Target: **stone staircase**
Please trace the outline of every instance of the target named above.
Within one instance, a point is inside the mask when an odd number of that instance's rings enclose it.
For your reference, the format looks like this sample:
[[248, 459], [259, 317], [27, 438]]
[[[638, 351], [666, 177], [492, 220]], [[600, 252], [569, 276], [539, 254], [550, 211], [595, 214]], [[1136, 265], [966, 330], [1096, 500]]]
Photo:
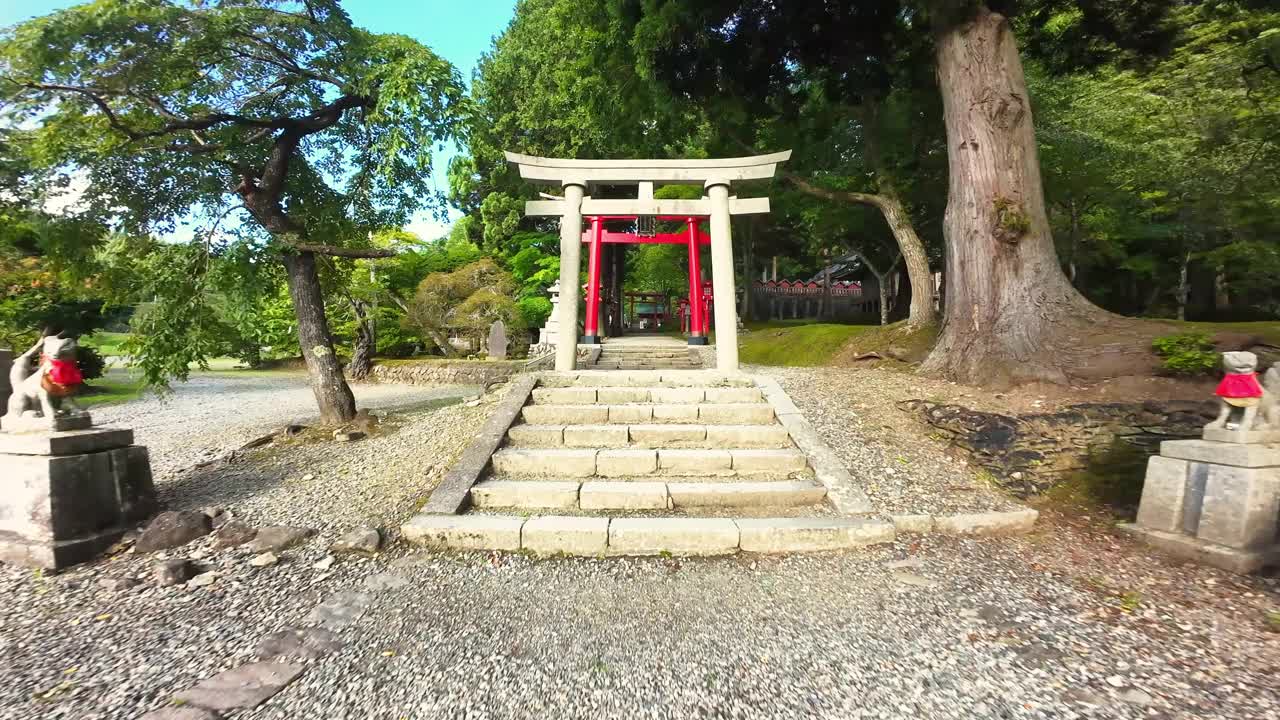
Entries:
[[420, 514], [403, 527], [406, 540], [434, 548], [522, 550], [543, 554], [606, 555], [712, 555], [741, 551], [788, 552], [840, 549], [893, 540], [893, 523], [837, 513], [827, 500], [828, 490], [762, 390], [752, 378], [702, 372], [659, 372], [547, 374], [531, 392], [482, 476], [469, 490], [469, 512], [460, 515]]
[[645, 346], [614, 343], [606, 343], [601, 346], [601, 351], [592, 368], [602, 370], [696, 369], [701, 367], [699, 356], [687, 348], [668, 345]]

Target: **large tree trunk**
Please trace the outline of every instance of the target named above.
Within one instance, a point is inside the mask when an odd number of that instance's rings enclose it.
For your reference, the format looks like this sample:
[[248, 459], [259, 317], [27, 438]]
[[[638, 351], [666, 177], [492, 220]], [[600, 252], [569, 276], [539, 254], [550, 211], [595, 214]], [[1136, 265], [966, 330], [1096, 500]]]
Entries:
[[313, 392], [319, 406], [322, 424], [340, 424], [353, 419], [356, 411], [354, 397], [343, 375], [341, 366], [335, 352], [326, 317], [322, 291], [317, 274], [314, 252], [303, 251], [295, 254], [284, 254], [282, 260], [286, 271], [289, 290], [298, 322], [298, 335], [302, 351], [310, 376]]
[[352, 379], [363, 379], [367, 377], [371, 370], [375, 347], [375, 337], [372, 317], [369, 311], [369, 304], [362, 300], [353, 298], [350, 302], [356, 319], [352, 358], [347, 367], [347, 372]]
[[1015, 39], [1006, 18], [982, 6], [971, 20], [944, 30], [937, 42], [938, 75], [944, 107], [949, 166], [949, 192], [944, 224], [947, 251], [944, 323], [937, 344], [922, 368], [968, 384], [1005, 385], [1028, 381], [1068, 382], [1067, 371], [1076, 359], [1071, 357], [1072, 332], [1110, 316], [1084, 299], [1068, 282], [1058, 262], [1046, 214], [1028, 93]]

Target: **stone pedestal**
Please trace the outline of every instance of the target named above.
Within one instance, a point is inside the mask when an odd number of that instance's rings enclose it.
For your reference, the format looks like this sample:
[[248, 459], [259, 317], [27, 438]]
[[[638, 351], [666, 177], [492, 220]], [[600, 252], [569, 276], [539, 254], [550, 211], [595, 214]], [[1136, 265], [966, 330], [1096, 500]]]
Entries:
[[0, 432], [0, 561], [56, 570], [92, 559], [119, 539], [124, 532], [152, 515], [156, 503], [147, 449], [133, 444], [133, 430], [98, 427], [78, 430], [15, 432], [7, 429]]
[[1280, 443], [1272, 443], [1271, 433], [1231, 433], [1206, 431], [1206, 439], [1162, 442], [1160, 455], [1149, 460], [1137, 522], [1123, 528], [1178, 556], [1240, 573], [1249, 573], [1280, 561], [1280, 539], [1277, 535], [1277, 522], [1280, 511]]

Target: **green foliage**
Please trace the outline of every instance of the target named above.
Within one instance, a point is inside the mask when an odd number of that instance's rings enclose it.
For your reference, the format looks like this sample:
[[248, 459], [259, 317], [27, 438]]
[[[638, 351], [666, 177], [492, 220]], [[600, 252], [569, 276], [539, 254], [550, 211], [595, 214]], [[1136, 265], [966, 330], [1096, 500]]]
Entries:
[[1200, 333], [1185, 333], [1157, 338], [1153, 341], [1153, 351], [1163, 359], [1162, 366], [1165, 371], [1177, 375], [1200, 375], [1212, 373], [1219, 367], [1219, 355], [1214, 349], [1214, 345], [1207, 335]]
[[831, 360], [850, 339], [878, 327], [865, 325], [822, 324], [818, 323], [804, 324], [779, 322], [748, 325], [750, 331], [739, 335], [740, 358], [743, 363], [780, 366], [820, 366], [830, 364]]
[[415, 331], [425, 340], [432, 342], [446, 355], [452, 354], [447, 339], [450, 332], [479, 337], [486, 333], [493, 322], [501, 318], [509, 330], [525, 328], [524, 319], [514, 299], [515, 282], [510, 273], [503, 271], [491, 259], [482, 259], [451, 272], [432, 273], [421, 282], [413, 298], [408, 305], [403, 325]]
[[103, 377], [106, 366], [106, 360], [97, 350], [89, 346], [77, 344], [76, 351], [76, 363], [85, 381]]

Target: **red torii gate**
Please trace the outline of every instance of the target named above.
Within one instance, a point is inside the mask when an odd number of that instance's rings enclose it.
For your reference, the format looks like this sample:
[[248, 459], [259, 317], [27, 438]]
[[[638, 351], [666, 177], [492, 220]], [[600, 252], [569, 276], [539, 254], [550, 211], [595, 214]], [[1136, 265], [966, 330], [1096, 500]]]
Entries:
[[600, 342], [598, 323], [601, 281], [601, 251], [604, 244], [679, 244], [688, 246], [691, 324], [688, 345], [707, 345], [703, 303], [695, 300], [702, 297], [700, 258], [699, 247], [712, 243], [709, 234], [701, 230], [700, 223], [706, 216], [656, 216], [655, 220], [684, 222], [686, 227], [685, 231], [673, 233], [614, 232], [604, 229], [604, 222], [623, 220], [638, 223], [640, 215], [594, 215], [583, 217], [590, 222], [590, 228], [582, 233], [582, 242], [588, 245], [588, 274], [583, 343], [596, 344]]

